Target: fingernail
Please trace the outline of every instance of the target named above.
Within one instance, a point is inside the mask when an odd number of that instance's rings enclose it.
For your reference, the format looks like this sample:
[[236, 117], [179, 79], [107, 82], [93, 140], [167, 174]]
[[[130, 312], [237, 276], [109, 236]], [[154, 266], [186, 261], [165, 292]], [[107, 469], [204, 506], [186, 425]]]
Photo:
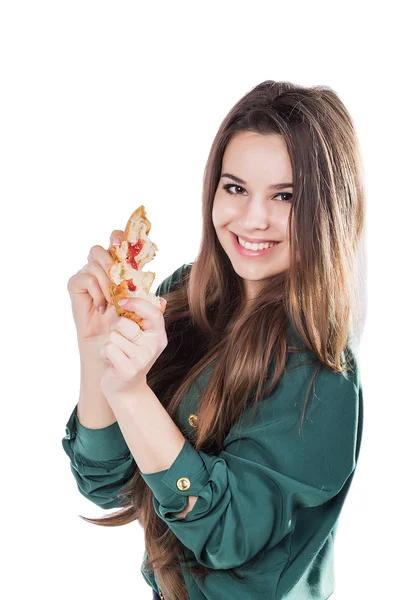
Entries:
[[128, 302], [130, 300], [126, 299], [121, 299], [123, 300], [118, 301], [118, 305], [123, 306], [125, 306]]
[[119, 245], [120, 243], [120, 238], [116, 237], [113, 237], [112, 240], [112, 245]]
[[105, 310], [105, 306], [103, 304], [102, 306], [98, 307], [98, 311], [102, 314], [104, 314]]

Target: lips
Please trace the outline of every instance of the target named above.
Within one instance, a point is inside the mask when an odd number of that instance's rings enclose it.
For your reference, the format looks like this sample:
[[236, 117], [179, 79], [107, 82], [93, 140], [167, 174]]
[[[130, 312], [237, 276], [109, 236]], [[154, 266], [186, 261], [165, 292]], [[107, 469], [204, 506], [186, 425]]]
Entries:
[[280, 244], [280, 242], [273, 246], [262, 250], [258, 250], [254, 251], [255, 250], [248, 249], [241, 245], [238, 240], [238, 236], [232, 232], [231, 233], [234, 245], [239, 254], [243, 256], [250, 257], [259, 257], [273, 253], [277, 249]]

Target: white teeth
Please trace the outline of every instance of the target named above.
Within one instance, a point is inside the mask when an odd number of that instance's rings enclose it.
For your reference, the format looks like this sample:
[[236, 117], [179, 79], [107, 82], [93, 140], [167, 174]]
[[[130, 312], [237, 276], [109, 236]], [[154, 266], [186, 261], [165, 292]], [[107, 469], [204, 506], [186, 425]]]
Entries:
[[254, 251], [265, 249], [266, 249], [273, 246], [277, 244], [278, 243], [273, 242], [263, 243], [265, 244], [259, 243], [261, 244], [246, 242], [243, 240], [238, 236], [237, 235], [240, 245], [246, 248], [246, 249], [250, 249]]

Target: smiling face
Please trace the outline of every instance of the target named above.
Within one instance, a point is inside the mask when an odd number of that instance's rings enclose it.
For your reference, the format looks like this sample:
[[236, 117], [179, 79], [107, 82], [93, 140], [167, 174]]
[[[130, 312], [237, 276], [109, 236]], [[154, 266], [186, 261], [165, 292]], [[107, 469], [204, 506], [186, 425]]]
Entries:
[[[218, 240], [228, 256], [235, 271], [244, 281], [247, 298], [251, 298], [265, 282], [268, 278], [287, 270], [289, 266], [288, 221], [293, 190], [292, 184], [292, 171], [290, 161], [283, 138], [278, 135], [263, 135], [253, 132], [245, 131], [235, 135], [227, 145], [223, 158], [221, 176], [214, 198], [212, 218]], [[237, 243], [236, 235], [242, 238], [258, 241], [278, 241], [278, 245], [266, 251], [247, 250]], [[286, 184], [278, 189], [277, 184]]]

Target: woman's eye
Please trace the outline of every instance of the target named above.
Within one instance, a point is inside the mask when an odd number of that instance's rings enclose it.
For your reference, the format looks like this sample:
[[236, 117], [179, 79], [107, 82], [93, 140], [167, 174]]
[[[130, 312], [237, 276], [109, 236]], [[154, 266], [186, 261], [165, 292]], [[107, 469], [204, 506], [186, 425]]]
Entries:
[[283, 200], [283, 202], [290, 202], [292, 198], [293, 194], [291, 193], [280, 193], [275, 196], [290, 196], [290, 199], [288, 200]]
[[235, 184], [226, 184], [222, 187], [228, 192], [226, 193], [237, 195], [239, 195], [234, 192], [230, 191], [230, 188], [234, 187], [235, 188], [243, 190], [245, 189], [240, 186]]

